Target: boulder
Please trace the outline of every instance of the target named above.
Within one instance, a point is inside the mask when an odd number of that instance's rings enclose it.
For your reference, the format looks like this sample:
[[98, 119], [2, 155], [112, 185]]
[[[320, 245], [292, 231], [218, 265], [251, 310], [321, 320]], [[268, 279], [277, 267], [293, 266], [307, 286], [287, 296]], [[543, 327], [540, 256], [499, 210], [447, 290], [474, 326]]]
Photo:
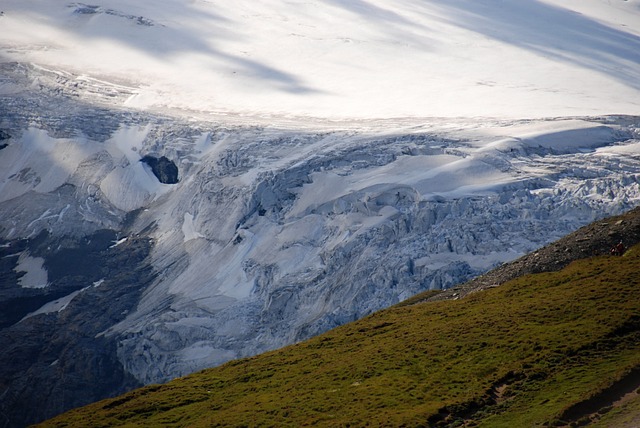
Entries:
[[168, 184], [174, 184], [178, 183], [178, 168], [173, 161], [164, 156], [157, 158], [153, 156], [147, 155], [140, 160], [149, 165], [155, 175], [161, 183]]

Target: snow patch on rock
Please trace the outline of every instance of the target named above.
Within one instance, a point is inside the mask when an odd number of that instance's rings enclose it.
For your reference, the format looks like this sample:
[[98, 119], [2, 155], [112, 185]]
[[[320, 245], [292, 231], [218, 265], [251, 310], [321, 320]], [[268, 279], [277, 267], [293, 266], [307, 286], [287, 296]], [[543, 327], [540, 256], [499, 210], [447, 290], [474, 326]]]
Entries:
[[44, 267], [44, 259], [40, 257], [33, 257], [26, 252], [20, 254], [18, 261], [18, 265], [15, 267], [16, 272], [24, 272], [24, 275], [18, 279], [18, 282], [21, 287], [28, 288], [45, 288], [48, 284], [48, 275], [47, 271]]

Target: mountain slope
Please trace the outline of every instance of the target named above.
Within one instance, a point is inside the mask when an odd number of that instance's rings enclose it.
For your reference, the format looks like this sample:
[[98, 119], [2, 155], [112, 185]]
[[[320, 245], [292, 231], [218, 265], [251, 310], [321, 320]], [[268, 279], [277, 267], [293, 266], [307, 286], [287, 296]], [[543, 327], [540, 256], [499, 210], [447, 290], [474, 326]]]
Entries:
[[0, 260], [0, 425], [21, 427], [91, 401], [295, 343], [397, 303], [424, 290], [445, 289], [541, 247], [591, 221], [626, 211], [640, 205], [640, 0], [524, 0], [520, 1], [420, 0], [267, 0], [263, 2], [211, 0], [103, 0], [87, 3], [58, 0], [2, 0], [0, 10]]
[[[300, 341], [398, 302], [424, 290], [447, 288], [538, 248], [591, 221], [631, 209], [640, 203], [640, 122], [636, 116], [526, 120], [429, 119], [418, 125], [409, 120], [271, 125], [255, 123], [233, 125], [124, 109], [90, 102], [67, 92], [69, 78], [34, 66], [4, 64], [4, 79], [20, 90], [1, 98], [0, 200], [0, 343], [6, 351], [0, 356], [1, 418], [18, 426], [44, 419], [67, 409], [144, 384], [163, 382], [196, 371]], [[144, 159], [164, 159], [178, 168], [178, 183], [162, 183]]]
[[463, 422], [477, 426], [559, 426], [596, 420], [602, 427], [637, 420], [638, 390], [640, 383], [640, 247], [633, 247], [623, 257], [599, 256], [575, 261], [560, 271], [522, 276], [496, 288], [479, 292], [460, 300], [397, 306], [341, 327], [297, 345], [205, 371], [161, 385], [154, 385], [68, 413], [41, 426], [150, 426], [165, 425], [192, 426], [263, 425], [269, 426], [336, 425], [367, 426], [457, 426]]

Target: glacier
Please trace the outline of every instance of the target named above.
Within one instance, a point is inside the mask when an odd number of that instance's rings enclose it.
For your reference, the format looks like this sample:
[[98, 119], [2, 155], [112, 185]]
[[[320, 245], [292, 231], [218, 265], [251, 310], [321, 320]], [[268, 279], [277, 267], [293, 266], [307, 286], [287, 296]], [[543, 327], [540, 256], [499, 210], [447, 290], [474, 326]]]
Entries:
[[[483, 1], [270, 1], [168, 0], [164, 2], [101, 0], [90, 4], [64, 1], [5, 0], [0, 17], [0, 258], [0, 425], [23, 426], [92, 401], [297, 342], [399, 302], [425, 290], [447, 288], [536, 249], [592, 221], [640, 206], [640, 1], [563, 0]], [[178, 167], [177, 181], [165, 185], [144, 159], [164, 159]]]
[[[625, 211], [640, 202], [639, 149], [636, 125], [620, 126], [613, 117], [602, 120], [564, 120], [534, 124], [546, 130], [531, 136], [518, 133], [519, 123], [497, 124], [498, 132], [512, 135], [508, 142], [493, 135], [471, 141], [437, 129], [387, 130], [369, 136], [358, 132], [327, 131], [302, 134], [260, 129], [226, 130], [223, 135], [209, 134], [210, 153], [201, 153], [193, 164], [183, 163], [183, 182], [169, 195], [159, 199], [136, 219], [132, 232], [137, 234], [156, 221], [154, 268], [167, 272], [143, 297], [136, 312], [104, 334], [120, 337], [119, 355], [126, 368], [144, 383], [165, 380], [234, 358], [244, 357], [299, 341], [398, 302], [424, 290], [446, 288], [535, 249], [601, 216]], [[569, 145], [548, 147], [544, 141], [557, 141], [559, 133]], [[475, 132], [460, 124], [465, 135]]]
[[[535, 249], [595, 219], [627, 210], [640, 203], [640, 125], [638, 117], [614, 116], [528, 120], [430, 120], [420, 125], [395, 121], [314, 124], [304, 130], [263, 124], [226, 124], [125, 110], [81, 106], [75, 99], [57, 99], [58, 108], [35, 119], [29, 115], [33, 103], [49, 104], [47, 91], [29, 91], [4, 103], [1, 127], [11, 138], [0, 154], [2, 198], [0, 228], [5, 242], [35, 238], [45, 230], [50, 241], [63, 248], [103, 229], [115, 231], [108, 248], [115, 251], [131, 237], [148, 237], [153, 244], [147, 260], [156, 275], [125, 317], [95, 333], [117, 344], [117, 355], [125, 370], [143, 384], [160, 382], [233, 359], [245, 357], [293, 343], [392, 305], [424, 290], [446, 288]], [[146, 155], [165, 156], [178, 164], [181, 178], [177, 184], [161, 184], [141, 158]], [[12, 69], [16, 79], [25, 78], [23, 65]], [[94, 291], [89, 282], [71, 293]], [[23, 261], [30, 257], [26, 249], [18, 258]]]
[[[137, 385], [161, 382], [208, 367], [294, 343], [399, 302], [423, 290], [447, 288], [540, 247], [595, 219], [625, 211], [640, 204], [640, 116], [614, 116], [513, 120], [430, 119], [421, 124], [399, 120], [313, 123], [301, 129], [289, 125], [222, 123], [83, 103], [75, 98], [56, 97], [48, 91], [26, 89], [20, 95], [3, 98], [0, 127], [8, 137], [0, 155], [0, 237], [10, 275], [20, 279], [3, 283], [5, 304], [13, 306], [13, 318], [3, 320], [5, 342], [20, 332], [73, 330], [85, 317], [96, 317], [86, 334], [95, 338], [66, 356], [77, 360], [79, 349], [91, 349], [122, 372], [123, 383], [107, 394]], [[141, 158], [148, 155], [172, 159], [180, 170], [177, 184], [161, 184]], [[50, 370], [35, 373], [31, 365], [18, 370], [5, 366], [32, 380], [54, 382]], [[16, 64], [5, 67], [5, 75], [20, 80], [40, 70]], [[130, 258], [129, 249], [138, 249], [147, 248], [136, 264], [124, 263], [112, 266], [101, 258]], [[58, 350], [45, 358], [54, 368], [72, 376], [74, 368], [63, 368]], [[6, 381], [4, 389], [21, 401], [30, 389]], [[84, 402], [78, 398], [51, 405], [49, 415]], [[9, 356], [35, 351], [16, 342]], [[34, 105], [56, 105], [54, 109], [33, 115]], [[120, 312], [98, 315], [105, 305], [113, 306]]]

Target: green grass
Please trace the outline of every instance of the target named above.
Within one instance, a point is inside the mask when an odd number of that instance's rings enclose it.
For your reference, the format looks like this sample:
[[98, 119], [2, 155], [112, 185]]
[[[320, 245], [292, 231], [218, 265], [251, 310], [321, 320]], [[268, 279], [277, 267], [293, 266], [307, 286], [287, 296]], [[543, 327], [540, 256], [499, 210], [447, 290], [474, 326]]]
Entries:
[[[236, 361], [164, 384], [151, 386], [66, 413], [41, 425], [50, 427], [177, 426], [202, 427], [227, 426], [345, 426], [444, 426], [533, 427], [557, 423], [573, 405], [597, 394], [640, 365], [640, 249], [634, 248], [623, 257], [599, 257], [575, 262], [560, 272], [526, 276], [460, 300], [397, 306], [336, 329], [308, 341], [248, 359]], [[639, 417], [640, 399], [604, 414], [599, 421], [601, 427]]]

